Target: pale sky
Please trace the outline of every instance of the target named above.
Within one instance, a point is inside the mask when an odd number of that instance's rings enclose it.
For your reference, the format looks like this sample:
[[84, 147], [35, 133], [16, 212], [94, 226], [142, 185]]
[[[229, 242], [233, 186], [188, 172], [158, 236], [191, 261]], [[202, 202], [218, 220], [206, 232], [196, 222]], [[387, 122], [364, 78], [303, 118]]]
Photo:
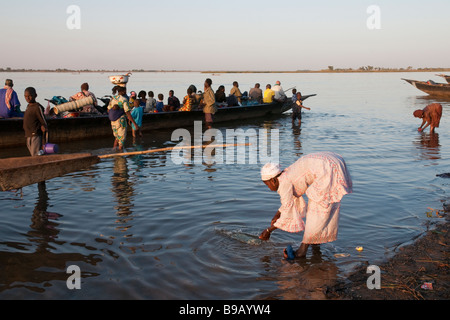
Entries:
[[[380, 67], [450, 67], [450, 43], [448, 34], [450, 30], [450, 0], [400, 0], [392, 1], [371, 0], [318, 0], [314, 1], [292, 0], [230, 0], [226, 1], [182, 0], [147, 1], [85, 0], [16, 0], [1, 4], [0, 19], [3, 44], [0, 53], [0, 67], [41, 69], [46, 68], [90, 69], [201, 70], [320, 70], [332, 65], [336, 68], [356, 68], [369, 65]], [[80, 14], [78, 21], [67, 10], [70, 5], [79, 6]], [[379, 20], [373, 20], [374, 14], [366, 11], [373, 4], [380, 9]], [[368, 29], [367, 20], [379, 22], [380, 29]], [[68, 22], [80, 21], [80, 29], [68, 29]]]

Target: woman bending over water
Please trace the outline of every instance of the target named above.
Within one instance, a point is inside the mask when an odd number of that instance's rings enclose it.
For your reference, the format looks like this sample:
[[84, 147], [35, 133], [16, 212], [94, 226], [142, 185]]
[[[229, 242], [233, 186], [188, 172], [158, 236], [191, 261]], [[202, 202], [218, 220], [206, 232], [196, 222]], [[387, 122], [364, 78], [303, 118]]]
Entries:
[[[343, 196], [352, 192], [352, 181], [344, 160], [340, 155], [330, 152], [321, 152], [304, 156], [283, 171], [278, 164], [268, 163], [261, 169], [261, 178], [271, 191], [276, 191], [280, 196], [281, 206], [271, 222], [271, 226], [263, 231], [259, 238], [263, 240], [268, 240], [272, 232], [277, 229], [292, 233], [304, 231], [303, 240], [298, 250], [290, 254], [285, 248], [284, 253], [285, 258], [304, 257], [310, 244], [320, 244], [334, 241], [337, 239], [340, 202]], [[303, 198], [303, 193], [308, 197], [308, 205]], [[306, 224], [302, 221], [306, 217]]]

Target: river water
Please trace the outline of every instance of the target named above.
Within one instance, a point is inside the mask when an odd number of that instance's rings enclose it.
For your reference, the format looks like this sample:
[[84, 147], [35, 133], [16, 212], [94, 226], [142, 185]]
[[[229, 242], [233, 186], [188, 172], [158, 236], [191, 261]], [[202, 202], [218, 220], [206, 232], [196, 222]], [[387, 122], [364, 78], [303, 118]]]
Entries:
[[[206, 77], [212, 78], [214, 90], [222, 83], [228, 93], [234, 80], [238, 80], [242, 91], [248, 90], [258, 81], [262, 86], [280, 80], [285, 89], [295, 86], [304, 94], [318, 94], [304, 102], [312, 111], [304, 111], [301, 128], [292, 125], [289, 112], [280, 117], [219, 124], [214, 127], [225, 134], [227, 129], [279, 129], [279, 160], [284, 168], [303, 155], [319, 151], [335, 151], [345, 158], [353, 179], [354, 193], [343, 197], [338, 240], [321, 246], [318, 252], [309, 252], [306, 259], [291, 264], [282, 259], [282, 250], [289, 244], [299, 246], [303, 234], [290, 234], [277, 230], [268, 242], [260, 243], [255, 239], [270, 223], [280, 204], [278, 195], [270, 191], [260, 180], [259, 172], [263, 163], [175, 164], [169, 152], [104, 160], [88, 169], [24, 188], [19, 192], [0, 192], [0, 235], [0, 299], [323, 299], [320, 288], [336, 279], [344, 279], [355, 266], [364, 263], [375, 264], [380, 263], [422, 234], [436, 218], [427, 217], [428, 208], [441, 209], [449, 190], [448, 181], [435, 175], [449, 171], [450, 151], [448, 111], [450, 102], [431, 99], [400, 79], [439, 80], [431, 73], [320, 74], [210, 74], [178, 73], [135, 73], [131, 77], [128, 89], [167, 94], [171, 88], [181, 100], [191, 82], [200, 89]], [[109, 74], [4, 73], [3, 78], [12, 78], [22, 104], [24, 87], [35, 86], [41, 104], [55, 95], [69, 96], [76, 93], [81, 83], [87, 82], [98, 97], [110, 93]], [[420, 121], [412, 116], [413, 111], [436, 101], [443, 103], [444, 115], [435, 135], [417, 132]], [[172, 146], [171, 129], [145, 133], [143, 140], [127, 140], [127, 151]], [[112, 137], [60, 145], [61, 153], [87, 152], [98, 153], [110, 152], [113, 142]], [[70, 275], [67, 270], [70, 265], [78, 266], [81, 272], [80, 290], [69, 290], [66, 281]], [[25, 156], [27, 151], [25, 146], [0, 150], [0, 157]], [[365, 248], [360, 252], [355, 250], [356, 245]]]

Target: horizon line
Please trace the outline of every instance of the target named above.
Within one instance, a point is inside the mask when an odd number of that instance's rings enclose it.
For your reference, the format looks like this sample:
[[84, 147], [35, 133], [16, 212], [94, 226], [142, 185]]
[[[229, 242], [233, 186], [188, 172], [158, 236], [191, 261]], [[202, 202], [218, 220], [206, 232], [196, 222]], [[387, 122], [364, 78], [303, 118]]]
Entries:
[[335, 68], [329, 65], [328, 69], [312, 70], [307, 69], [290, 71], [284, 70], [178, 70], [174, 69], [170, 70], [160, 69], [133, 69], [129, 70], [123, 69], [71, 69], [63, 68], [47, 69], [43, 68], [39, 69], [13, 68], [0, 68], [0, 72], [46, 72], [69, 73], [94, 72], [101, 73], [130, 73], [134, 72], [139, 73], [176, 72], [209, 73], [213, 74], [232, 73], [365, 73], [388, 72], [427, 72], [450, 71], [450, 68], [446, 67], [431, 67], [415, 68], [411, 67], [405, 68], [388, 68], [382, 67], [364, 66], [357, 69], [349, 68]]

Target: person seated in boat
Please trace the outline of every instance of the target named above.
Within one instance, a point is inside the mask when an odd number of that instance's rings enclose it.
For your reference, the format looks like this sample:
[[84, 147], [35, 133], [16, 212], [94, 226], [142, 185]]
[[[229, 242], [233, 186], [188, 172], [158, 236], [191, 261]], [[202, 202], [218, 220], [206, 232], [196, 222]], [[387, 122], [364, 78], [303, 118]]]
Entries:
[[170, 90], [169, 92], [168, 103], [168, 107], [169, 111], [178, 111], [178, 110], [180, 107], [180, 103], [179, 99], [175, 96], [174, 95], [174, 90]]
[[256, 83], [253, 89], [252, 87], [249, 92], [249, 97], [250, 101], [255, 102], [255, 101], [259, 104], [261, 104], [263, 101], [263, 93], [261, 89], [260, 88], [260, 84], [258, 83]]
[[146, 101], [146, 105], [144, 111], [146, 113], [151, 113], [155, 112], [156, 108], [156, 102], [157, 102], [155, 98], [154, 97], [154, 93], [153, 91], [149, 91], [148, 94], [148, 98]]
[[263, 99], [263, 103], [264, 103], [268, 104], [273, 102], [273, 98], [275, 94], [275, 92], [271, 89], [271, 85], [269, 84], [266, 85], [266, 90], [264, 92]]
[[23, 117], [23, 113], [20, 110], [20, 104], [17, 93], [13, 89], [14, 84], [12, 79], [6, 79], [4, 88], [0, 90], [0, 118]]
[[143, 90], [141, 90], [138, 94], [139, 105], [144, 108], [143, 109], [143, 110], [145, 109], [147, 100], [146, 97], [146, 92]]
[[282, 102], [286, 101], [287, 98], [285, 93], [281, 85], [281, 83], [280, 81], [276, 81], [276, 83], [274, 86], [272, 90], [273, 90], [275, 94], [274, 95], [273, 100], [277, 102]]
[[227, 98], [226, 102], [227, 102], [228, 107], [231, 107], [240, 106], [239, 102], [236, 96], [234, 95], [229, 95]]
[[158, 101], [156, 103], [156, 111], [154, 112], [164, 112], [164, 104], [163, 99], [164, 101], [164, 95], [160, 93], [159, 95], [158, 93]]
[[230, 95], [235, 95], [240, 105], [242, 102], [242, 94], [239, 88], [239, 85], [237, 81], [235, 81], [234, 80], [232, 89], [230, 91]]
[[430, 126], [430, 134], [434, 133], [436, 128], [438, 128], [440, 124], [440, 120], [442, 116], [442, 105], [438, 103], [432, 103], [424, 108], [423, 110], [416, 110], [413, 114], [414, 116], [423, 120], [421, 125], [418, 129], [419, 132], [421, 132]]
[[77, 93], [69, 98], [70, 101], [74, 101], [82, 99], [89, 97], [92, 97], [93, 101], [93, 104], [86, 105], [82, 108], [81, 112], [86, 113], [96, 114], [100, 114], [96, 107], [98, 103], [96, 98], [94, 94], [93, 93], [89, 91], [89, 84], [84, 82], [81, 86], [81, 91]]
[[200, 90], [197, 94], [197, 89], [195, 85], [192, 84], [188, 87], [190, 88], [192, 92], [192, 96], [194, 99], [192, 106], [192, 110], [198, 109], [198, 107], [200, 104], [202, 97], [201, 91]]
[[193, 91], [192, 93], [192, 88], [189, 87], [187, 90], [187, 94], [184, 98], [183, 100], [183, 104], [179, 110], [180, 111], [192, 111], [192, 107], [194, 102]]
[[28, 104], [27, 108], [24, 115], [23, 124], [23, 128], [25, 132], [27, 147], [29, 151], [31, 156], [37, 156], [44, 146], [45, 142], [43, 138], [44, 135], [47, 131], [47, 123], [45, 119], [44, 112], [44, 107], [40, 104], [36, 102], [37, 94], [35, 88], [31, 87], [26, 88], [24, 93], [24, 97]]
[[215, 94], [216, 103], [220, 104], [222, 103], [226, 103], [227, 98], [226, 100], [225, 87], [222, 85], [220, 85], [216, 91]]
[[128, 97], [131, 108], [132, 107], [134, 106], [134, 102], [137, 98], [137, 93], [135, 91], [131, 91]]

